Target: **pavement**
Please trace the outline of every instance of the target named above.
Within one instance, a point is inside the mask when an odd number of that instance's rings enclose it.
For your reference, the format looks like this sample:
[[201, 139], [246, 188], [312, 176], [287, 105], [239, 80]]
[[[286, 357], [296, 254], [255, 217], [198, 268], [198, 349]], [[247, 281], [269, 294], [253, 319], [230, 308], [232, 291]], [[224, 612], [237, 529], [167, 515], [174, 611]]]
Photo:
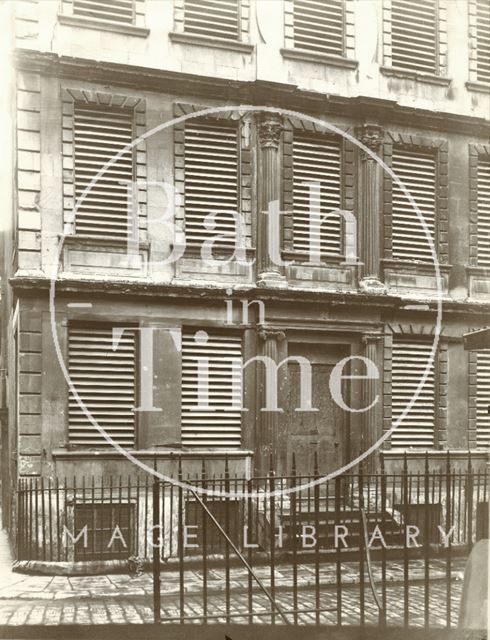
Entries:
[[[33, 625], [70, 625], [143, 624], [153, 622], [153, 583], [151, 573], [64, 577], [13, 573], [4, 531], [0, 535], [0, 625], [18, 626]], [[253, 599], [253, 617], [249, 615], [248, 574], [244, 567], [230, 567], [230, 597], [227, 611], [224, 591], [225, 569], [212, 567], [207, 572], [207, 600], [203, 605], [203, 573], [198, 569], [186, 569], [184, 580], [184, 613], [187, 622], [202, 624], [203, 606], [207, 607], [209, 621], [219, 623], [271, 623], [270, 603], [254, 582]], [[278, 565], [275, 570], [275, 588], [276, 600], [291, 622], [295, 616], [299, 624], [315, 624], [315, 575], [313, 565], [299, 564], [297, 570], [297, 597], [293, 595], [293, 570], [291, 565]], [[358, 563], [346, 562], [342, 566], [342, 624], [357, 624], [361, 623]], [[431, 560], [429, 597], [431, 626], [444, 626], [446, 618], [446, 572], [444, 560]], [[337, 588], [335, 564], [324, 564], [320, 567], [320, 623], [329, 625], [337, 623]], [[390, 561], [387, 570], [387, 619], [389, 624], [403, 625], [403, 566], [401, 562]], [[179, 572], [173, 567], [162, 566], [162, 619], [169, 623], [180, 622]], [[424, 625], [424, 566], [422, 560], [410, 560], [410, 625], [420, 626]], [[465, 559], [454, 559], [451, 586], [451, 613], [454, 624], [457, 619]], [[364, 614], [366, 624], [378, 624], [378, 610], [368, 584], [366, 582]], [[270, 588], [270, 569], [266, 566], [259, 566], [254, 569], [266, 587]], [[380, 588], [381, 564], [373, 563], [374, 578]]]

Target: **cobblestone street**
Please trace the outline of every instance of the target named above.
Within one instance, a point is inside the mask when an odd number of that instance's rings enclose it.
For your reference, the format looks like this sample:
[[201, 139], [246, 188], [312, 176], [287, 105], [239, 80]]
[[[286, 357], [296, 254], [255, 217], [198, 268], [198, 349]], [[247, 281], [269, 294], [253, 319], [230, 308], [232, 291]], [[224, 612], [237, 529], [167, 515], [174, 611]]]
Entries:
[[[4, 572], [0, 592], [0, 625], [27, 625], [152, 623], [153, 619], [151, 574], [74, 577], [24, 575]], [[231, 568], [230, 622], [235, 623], [270, 623], [270, 606], [266, 597], [256, 587], [253, 594], [253, 621], [248, 616], [247, 574], [243, 568]], [[343, 563], [342, 622], [349, 625], [360, 623], [359, 588], [356, 563]], [[430, 626], [445, 626], [446, 600], [445, 563], [436, 559], [431, 564], [430, 605]], [[313, 624], [315, 620], [314, 574], [311, 565], [298, 565], [298, 624]], [[403, 568], [401, 563], [390, 563], [388, 571], [387, 602], [387, 619], [389, 625], [401, 625], [403, 621]], [[424, 623], [424, 609], [423, 562], [415, 560], [410, 562], [410, 625], [421, 627]], [[335, 565], [323, 565], [320, 577], [322, 586], [320, 603], [322, 624], [337, 624]], [[224, 571], [220, 569], [209, 569], [208, 574], [208, 596], [207, 603], [209, 622], [225, 623]], [[162, 618], [169, 622], [180, 622], [178, 572], [162, 570]], [[186, 621], [198, 623], [202, 622], [202, 575], [200, 571], [187, 570], [185, 584]], [[276, 601], [293, 622], [292, 568], [288, 566], [278, 566], [276, 573]], [[451, 587], [451, 612], [453, 625], [457, 620], [464, 562], [459, 560], [454, 562]], [[378, 612], [368, 584], [365, 583], [365, 624], [378, 624]], [[257, 572], [265, 585], [269, 585], [269, 567], [258, 567]], [[379, 579], [380, 565], [374, 564], [375, 579]], [[276, 615], [276, 622], [281, 623], [280, 617]]]

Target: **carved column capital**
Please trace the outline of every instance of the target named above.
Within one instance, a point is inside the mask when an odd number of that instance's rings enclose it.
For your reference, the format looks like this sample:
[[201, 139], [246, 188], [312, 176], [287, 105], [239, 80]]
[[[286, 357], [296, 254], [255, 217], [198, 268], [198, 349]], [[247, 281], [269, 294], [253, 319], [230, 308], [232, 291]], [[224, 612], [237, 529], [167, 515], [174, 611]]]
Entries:
[[257, 126], [259, 142], [261, 147], [270, 147], [276, 149], [278, 148], [281, 133], [284, 127], [282, 117], [271, 113], [272, 114], [260, 114], [257, 120]]
[[367, 345], [367, 344], [379, 342], [383, 337], [383, 334], [377, 333], [367, 333], [362, 336], [361, 340], [362, 344]]
[[278, 342], [282, 342], [287, 337], [283, 331], [263, 328], [258, 331], [258, 336], [265, 342], [266, 340], [273, 339], [277, 340]]
[[[356, 136], [359, 141], [375, 153], [379, 152], [382, 143], [384, 139], [384, 131], [379, 125], [371, 124], [365, 124], [356, 128]], [[360, 149], [360, 156], [362, 160], [373, 159], [362, 149]]]

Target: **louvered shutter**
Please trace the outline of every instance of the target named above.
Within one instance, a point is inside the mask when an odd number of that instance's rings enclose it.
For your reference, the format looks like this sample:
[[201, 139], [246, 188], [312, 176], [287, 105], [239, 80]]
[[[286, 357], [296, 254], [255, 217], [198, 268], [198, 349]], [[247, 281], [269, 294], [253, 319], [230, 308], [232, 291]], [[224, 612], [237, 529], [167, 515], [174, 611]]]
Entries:
[[[302, 252], [309, 252], [310, 246], [310, 195], [312, 199], [311, 203], [313, 207], [320, 208], [321, 217], [341, 207], [341, 158], [340, 143], [329, 139], [317, 136], [295, 135], [293, 141], [293, 249]], [[324, 221], [319, 230], [311, 229], [311, 237], [320, 242], [321, 254], [338, 256], [341, 252], [341, 223], [339, 215], [335, 215], [328, 218]], [[314, 191], [310, 193], [310, 185], [314, 183], [320, 183], [320, 203]]]
[[[436, 172], [434, 155], [418, 152], [395, 146], [393, 152], [392, 167], [394, 172], [412, 196], [422, 215], [433, 239], [435, 238], [436, 206]], [[432, 261], [432, 256], [429, 241], [416, 211], [400, 187], [393, 180], [392, 209], [392, 233], [393, 255], [394, 259]]]
[[476, 32], [477, 40], [476, 44], [477, 48], [477, 80], [486, 83], [490, 83], [490, 4], [488, 0], [476, 0]]
[[490, 267], [490, 161], [485, 161], [479, 158], [477, 173], [477, 199], [478, 221], [477, 253], [479, 266]]
[[[130, 447], [134, 445], [135, 435], [135, 331], [125, 330], [115, 350], [113, 347], [113, 326], [70, 326], [69, 331], [69, 375], [77, 392], [87, 409], [100, 426], [120, 445]], [[110, 446], [99, 432], [87, 419], [73, 396], [70, 392], [69, 407], [69, 440], [71, 444], [92, 447]]]
[[233, 40], [239, 40], [239, 0], [185, 0], [184, 5], [184, 32], [193, 34], [223, 38]]
[[128, 185], [133, 179], [133, 149], [129, 149], [101, 174], [86, 193], [83, 200], [79, 200], [84, 192], [107, 162], [113, 158], [132, 141], [132, 112], [128, 110], [88, 105], [74, 105], [74, 159], [75, 193], [78, 204], [75, 219], [76, 233], [94, 236], [109, 236], [119, 238], [128, 238]]
[[134, 0], [73, 0], [73, 15], [78, 16], [106, 21], [110, 21], [125, 24], [132, 24], [134, 15]]
[[484, 352], [477, 354], [477, 447], [490, 447], [490, 416], [487, 411], [490, 405], [490, 353]]
[[[242, 359], [241, 336], [208, 333], [207, 344], [196, 344], [194, 332], [184, 332], [182, 342], [182, 444], [187, 447], [238, 448], [241, 443], [241, 437]], [[198, 372], [204, 358], [208, 361], [207, 374]], [[207, 401], [203, 401], [202, 390], [208, 383]], [[205, 410], [196, 410], [200, 406], [206, 409], [206, 403], [209, 408]]]
[[[196, 244], [201, 245], [204, 240], [213, 237], [219, 237], [213, 247], [230, 248], [235, 246], [236, 233], [233, 212], [237, 215], [238, 209], [238, 127], [208, 123], [186, 124], [185, 131], [184, 158], [185, 202], [185, 231], [187, 244]], [[204, 218], [211, 213], [216, 214], [214, 218], [215, 227], [211, 230], [204, 227]]]
[[343, 0], [294, 0], [293, 13], [294, 47], [323, 54], [342, 56], [344, 52], [344, 7]]
[[437, 27], [437, 0], [392, 0], [391, 18], [392, 66], [401, 69], [414, 72], [424, 72], [432, 74], [438, 73], [436, 61], [438, 32]]
[[[396, 339], [393, 344], [392, 361], [392, 417], [393, 423], [398, 419], [412, 398], [421, 380], [430, 358], [432, 344], [403, 341]], [[432, 362], [428, 377], [413, 406], [400, 425], [393, 433], [391, 437], [392, 447], [408, 448], [412, 447], [431, 448], [434, 444], [435, 400], [435, 385], [434, 366]]]

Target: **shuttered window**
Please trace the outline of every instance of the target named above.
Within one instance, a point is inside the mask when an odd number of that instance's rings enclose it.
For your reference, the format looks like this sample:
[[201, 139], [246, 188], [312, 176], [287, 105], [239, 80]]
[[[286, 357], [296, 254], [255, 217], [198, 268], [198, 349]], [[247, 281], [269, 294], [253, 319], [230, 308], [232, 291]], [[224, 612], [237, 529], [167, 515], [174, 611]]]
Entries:
[[134, 0], [73, 0], [73, 15], [94, 19], [109, 21], [125, 24], [133, 24], [134, 12]]
[[[97, 178], [96, 177], [106, 163], [113, 158], [132, 141], [132, 111], [84, 104], [74, 106], [74, 160], [75, 194], [77, 201], [75, 224], [76, 233], [99, 237], [106, 236], [121, 238], [128, 238], [128, 185], [133, 179], [133, 159], [132, 148], [126, 151]], [[96, 180], [81, 200], [79, 199], [95, 178]]]
[[[393, 423], [397, 420], [409, 403], [419, 385], [430, 358], [432, 344], [413, 342], [395, 339], [393, 344], [392, 361], [392, 417]], [[431, 448], [434, 444], [435, 402], [435, 385], [434, 364], [432, 363], [428, 377], [414, 404], [400, 425], [392, 434], [391, 441], [393, 447], [411, 448], [409, 447]]]
[[228, 335], [208, 332], [207, 342], [196, 340], [195, 331], [183, 333], [182, 352], [182, 444], [189, 447], [238, 448], [241, 442], [242, 350], [241, 337], [237, 335]]
[[[422, 215], [433, 239], [435, 242], [436, 218], [436, 167], [434, 155], [395, 146], [393, 152], [392, 167], [394, 172], [412, 196]], [[394, 259], [432, 261], [431, 249], [427, 235], [416, 211], [407, 197], [397, 183], [393, 180], [392, 209], [392, 239], [393, 255]]]
[[[69, 353], [68, 362], [70, 378], [79, 396], [86, 408], [101, 427], [120, 445], [130, 447], [134, 445], [135, 437], [135, 331], [125, 330], [117, 344], [113, 339], [113, 327], [108, 325], [82, 326], [72, 325], [69, 329]], [[70, 392], [69, 407], [69, 440], [71, 444], [89, 447], [102, 447], [111, 446], [88, 420], [74, 397]]]
[[[340, 143], [324, 137], [317, 136], [295, 135], [293, 139], [293, 246], [295, 251], [310, 252], [310, 237], [315, 244], [319, 243], [321, 254], [337, 256], [341, 253], [341, 223], [340, 218], [337, 214], [327, 218], [318, 229], [310, 228], [310, 210], [320, 210], [321, 217], [341, 207], [341, 150]], [[319, 186], [319, 193], [317, 187], [310, 187], [317, 182]]]
[[438, 70], [436, 61], [438, 32], [437, 25], [437, 0], [392, 0], [391, 16], [392, 66], [406, 71], [436, 74]]
[[477, 199], [478, 221], [477, 252], [479, 266], [490, 267], [490, 160], [485, 160], [479, 159], [477, 171]]
[[344, 0], [294, 0], [293, 13], [294, 47], [318, 53], [341, 56], [344, 54]]
[[[236, 217], [238, 210], [238, 131], [236, 126], [230, 126], [214, 123], [195, 123], [186, 125], [185, 130], [184, 158], [185, 174], [185, 231], [187, 244], [196, 244], [201, 245], [204, 240], [213, 237], [219, 237], [213, 247], [234, 248], [236, 235], [234, 212]], [[204, 226], [204, 219], [211, 213], [215, 214], [214, 221], [215, 226], [211, 229]]]
[[477, 353], [477, 447], [490, 447], [490, 417], [488, 410], [490, 403], [490, 352]]
[[490, 83], [490, 4], [488, 0], [476, 0], [476, 42], [477, 80], [486, 83]]
[[235, 40], [239, 40], [239, 0], [184, 0], [184, 31], [187, 33]]

